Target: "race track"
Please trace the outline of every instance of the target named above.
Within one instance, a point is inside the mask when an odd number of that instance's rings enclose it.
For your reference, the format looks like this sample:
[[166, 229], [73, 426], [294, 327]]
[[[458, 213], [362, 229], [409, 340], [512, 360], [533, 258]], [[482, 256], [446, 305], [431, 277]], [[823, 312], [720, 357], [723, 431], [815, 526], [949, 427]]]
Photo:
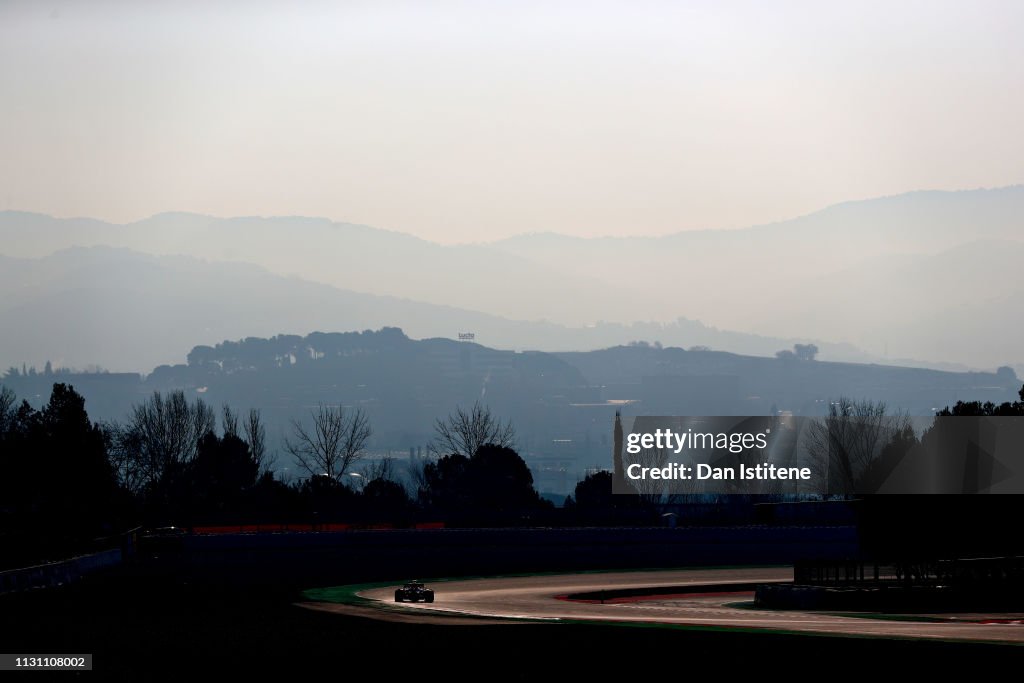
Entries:
[[[394, 586], [370, 589], [357, 594], [391, 610], [401, 610], [404, 619], [421, 617], [425, 622], [442, 614], [473, 619], [570, 620], [653, 623], [657, 624], [752, 629], [868, 637], [939, 639], [1024, 643], [1024, 614], [979, 614], [931, 615], [919, 621], [905, 615], [897, 620], [803, 611], [754, 609], [749, 584], [792, 580], [792, 568], [738, 568], [583, 574], [446, 581], [429, 584], [437, 596], [433, 604], [394, 603]], [[566, 595], [633, 588], [655, 588], [676, 587], [667, 595], [588, 601], [567, 600]], [[727, 584], [736, 584], [744, 590], [732, 591]]]

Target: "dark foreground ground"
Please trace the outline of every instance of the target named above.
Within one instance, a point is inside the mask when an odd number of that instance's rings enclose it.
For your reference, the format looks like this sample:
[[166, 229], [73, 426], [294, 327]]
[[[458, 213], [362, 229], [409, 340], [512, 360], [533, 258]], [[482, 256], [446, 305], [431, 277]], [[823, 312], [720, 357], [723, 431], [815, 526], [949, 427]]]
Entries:
[[606, 680], [616, 672], [641, 677], [653, 674], [684, 675], [688, 671], [720, 668], [731, 673], [831, 676], [835, 671], [881, 674], [888, 665], [919, 672], [956, 664], [988, 668], [1004, 661], [1024, 662], [1024, 648], [978, 644], [884, 640], [581, 624], [482, 624], [448, 625], [398, 623], [306, 609], [295, 605], [302, 598], [295, 588], [273, 590], [197, 584], [167, 577], [145, 579], [123, 573], [94, 578], [70, 587], [0, 597], [0, 651], [11, 653], [94, 653], [94, 672], [34, 674], [33, 680], [87, 678], [95, 680], [182, 680], [183, 676], [213, 675], [215, 679], [341, 680], [354, 675], [390, 680], [416, 680], [426, 671], [439, 672], [442, 680]]

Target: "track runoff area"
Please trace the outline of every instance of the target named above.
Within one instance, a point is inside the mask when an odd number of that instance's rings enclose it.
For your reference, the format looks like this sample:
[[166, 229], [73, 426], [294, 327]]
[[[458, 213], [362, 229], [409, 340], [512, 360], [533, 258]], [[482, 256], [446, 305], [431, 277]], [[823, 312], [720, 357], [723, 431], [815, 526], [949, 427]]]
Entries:
[[397, 585], [367, 589], [356, 593], [374, 606], [394, 614], [394, 610], [403, 611], [403, 620], [431, 622], [443, 616], [471, 619], [495, 619], [637, 623], [714, 629], [727, 628], [885, 638], [903, 638], [1024, 643], [1024, 614], [972, 614], [884, 615], [872, 613], [835, 613], [755, 608], [753, 601], [755, 584], [792, 581], [792, 567], [775, 568], [738, 568], [551, 575], [440, 581], [426, 584], [435, 591], [435, 603], [394, 603]]

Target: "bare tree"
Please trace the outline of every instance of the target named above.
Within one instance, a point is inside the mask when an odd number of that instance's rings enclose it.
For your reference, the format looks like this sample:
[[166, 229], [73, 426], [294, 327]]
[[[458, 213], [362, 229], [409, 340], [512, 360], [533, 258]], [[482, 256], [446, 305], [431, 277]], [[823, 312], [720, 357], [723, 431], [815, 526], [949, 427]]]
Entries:
[[182, 391], [171, 392], [165, 397], [158, 391], [143, 403], [134, 405], [127, 422], [122, 428], [111, 427], [112, 459], [122, 483], [130, 490], [137, 492], [159, 486], [181, 466], [191, 461], [195, 456], [199, 440], [205, 435], [215, 430], [216, 420], [213, 409], [198, 398], [190, 404]]
[[401, 477], [393, 457], [388, 456], [378, 459], [370, 459], [356, 472], [352, 473], [355, 488], [362, 490], [371, 482], [379, 480], [399, 483], [405, 489], [405, 484], [400, 481]]
[[321, 404], [311, 412], [313, 426], [309, 429], [297, 420], [292, 420], [293, 438], [285, 438], [284, 447], [310, 475], [325, 475], [339, 481], [353, 464], [363, 457], [367, 442], [372, 432], [368, 419], [362, 409], [347, 411], [341, 406], [332, 407]]
[[383, 458], [369, 461], [366, 466], [362, 469], [361, 474], [363, 478], [366, 482], [377, 480], [383, 480], [394, 481], [397, 477], [397, 473], [394, 458], [389, 456]]
[[252, 409], [242, 418], [234, 411], [228, 403], [224, 403], [222, 407], [222, 428], [224, 436], [231, 436], [242, 439], [249, 447], [252, 460], [256, 465], [260, 473], [266, 472], [272, 464], [266, 449], [266, 432], [259, 409]]
[[830, 404], [828, 415], [811, 423], [807, 429], [807, 451], [811, 468], [820, 480], [827, 481], [830, 491], [843, 494], [855, 493], [859, 482], [865, 473], [883, 453], [884, 449], [897, 435], [906, 433], [911, 427], [910, 418], [904, 413], [887, 415], [885, 402], [855, 401], [844, 397]]
[[0, 435], [8, 430], [13, 418], [17, 399], [15, 393], [7, 387], [0, 386]]
[[268, 455], [266, 447], [266, 430], [262, 420], [261, 414], [258, 409], [250, 409], [242, 426], [245, 441], [249, 447], [252, 459], [257, 466], [260, 473], [268, 472], [273, 464], [274, 458]]
[[427, 490], [428, 486], [428, 480], [426, 474], [426, 469], [427, 461], [422, 459], [415, 462], [410, 462], [407, 467], [408, 479], [407, 490], [414, 498], [419, 495], [419, 492]]
[[222, 428], [224, 436], [239, 436], [239, 417], [232, 409], [229, 404], [225, 402], [222, 406]]
[[[641, 499], [650, 504], [656, 505], [662, 503], [665, 496], [669, 489], [668, 480], [643, 478], [634, 480], [629, 482]], [[643, 468], [662, 468], [669, 464], [669, 453], [668, 449], [645, 448], [634, 454], [628, 454], [624, 457], [629, 463], [625, 465], [626, 469], [635, 464]]]
[[436, 438], [428, 445], [429, 452], [436, 456], [455, 454], [472, 457], [482, 445], [489, 444], [512, 448], [515, 441], [515, 430], [510, 422], [503, 423], [491, 414], [490, 408], [475, 402], [470, 412], [457, 407], [456, 412], [444, 420], [438, 419], [435, 423]]

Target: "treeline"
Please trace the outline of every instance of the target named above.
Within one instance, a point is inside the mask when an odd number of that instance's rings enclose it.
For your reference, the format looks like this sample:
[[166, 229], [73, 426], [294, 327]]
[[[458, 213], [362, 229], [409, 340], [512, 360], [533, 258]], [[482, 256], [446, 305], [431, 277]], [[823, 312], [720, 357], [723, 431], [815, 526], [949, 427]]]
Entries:
[[239, 414], [226, 405], [219, 412], [199, 398], [188, 400], [183, 392], [157, 393], [134, 407], [123, 423], [90, 422], [83, 397], [67, 384], [55, 383], [48, 402], [38, 410], [0, 386], [0, 539], [5, 555], [0, 563], [9, 566], [58, 558], [94, 547], [94, 542], [139, 525], [150, 527], [277, 523], [324, 524], [332, 523], [409, 525], [420, 520], [470, 526], [554, 524], [558, 511], [536, 492], [529, 468], [512, 447], [514, 432], [479, 405], [437, 421], [438, 437], [431, 449], [438, 455], [403, 476], [393, 461], [365, 458], [370, 425], [361, 411], [320, 405], [305, 421], [296, 420], [283, 448], [310, 476], [296, 481], [280, 481], [271, 469], [273, 459], [259, 411]]
[[[90, 420], [83, 397], [68, 384], [55, 383], [47, 403], [37, 410], [0, 385], [0, 566], [18, 566], [94, 549], [97, 541], [141, 525], [149, 528], [247, 524], [385, 524], [404, 526], [419, 522], [442, 522], [449, 526], [646, 525], [664, 523], [661, 514], [693, 502], [663, 495], [613, 496], [611, 472], [598, 471], [582, 480], [559, 509], [537, 493], [530, 470], [515, 449], [515, 430], [479, 404], [436, 421], [430, 457], [404, 471], [392, 459], [369, 459], [366, 447], [373, 430], [362, 410], [320, 405], [303, 420], [295, 420], [281, 450], [309, 475], [296, 481], [280, 481], [272, 468], [275, 458], [259, 410], [240, 413], [226, 405], [217, 410], [199, 398], [188, 400], [182, 391], [155, 394], [133, 408], [123, 422], [98, 424]], [[902, 415], [888, 416], [882, 403], [836, 401], [817, 434], [822, 459], [841, 457], [828, 468], [835, 491], [857, 490], [884, 474], [918, 440]], [[1019, 401], [1000, 404], [960, 402], [941, 415], [1024, 415], [1024, 387]], [[715, 508], [750, 507], [756, 500], [733, 496], [727, 501], [695, 501]], [[852, 422], [862, 427], [851, 432], [845, 428]]]
[[1012, 402], [1003, 402], [999, 404], [989, 401], [985, 402], [977, 401], [959, 401], [951, 408], [947, 407], [937, 413], [941, 416], [1024, 416], [1024, 385], [1019, 393], [1019, 400]]
[[416, 344], [398, 328], [384, 327], [377, 331], [367, 330], [363, 332], [329, 333], [315, 332], [305, 336], [295, 335], [280, 335], [266, 339], [253, 337], [238, 341], [225, 341], [214, 346], [196, 346], [187, 355], [188, 366], [195, 368], [212, 368], [218, 372], [230, 373], [240, 370], [270, 369], [319, 360], [362, 355], [384, 351], [404, 351]]
[[[922, 444], [935, 453], [941, 452], [939, 445], [949, 434], [932, 426], [919, 435], [915, 434], [910, 417], [901, 413], [889, 414], [884, 403], [841, 399], [830, 403], [829, 412], [822, 421], [810, 425], [809, 448], [811, 469], [828, 479], [830, 490], [844, 494], [878, 490], [895, 468], [913, 448]], [[946, 407], [935, 414], [940, 417], [1024, 417], [1024, 386], [1019, 393], [1020, 400], [1000, 403], [973, 401], [959, 401], [952, 407]]]
[[[29, 378], [42, 377], [49, 378], [53, 377], [70, 376], [79, 371], [68, 368], [59, 367], [54, 368], [51, 361], [47, 360], [42, 370], [37, 370], [36, 366], [28, 366], [24, 363], [20, 369], [14, 366], [9, 367], [0, 378], [10, 380], [16, 380], [20, 378]], [[96, 374], [106, 372], [97, 366], [92, 366], [84, 370], [84, 372]]]
[[55, 384], [48, 403], [38, 411], [25, 402], [18, 404], [11, 390], [0, 386], [0, 544], [3, 564], [9, 566], [34, 561], [57, 559], [68, 553], [88, 549], [89, 539], [123, 530], [132, 519], [130, 498], [120, 485], [109, 455], [109, 433], [101, 426], [90, 422], [81, 396], [66, 384]]

